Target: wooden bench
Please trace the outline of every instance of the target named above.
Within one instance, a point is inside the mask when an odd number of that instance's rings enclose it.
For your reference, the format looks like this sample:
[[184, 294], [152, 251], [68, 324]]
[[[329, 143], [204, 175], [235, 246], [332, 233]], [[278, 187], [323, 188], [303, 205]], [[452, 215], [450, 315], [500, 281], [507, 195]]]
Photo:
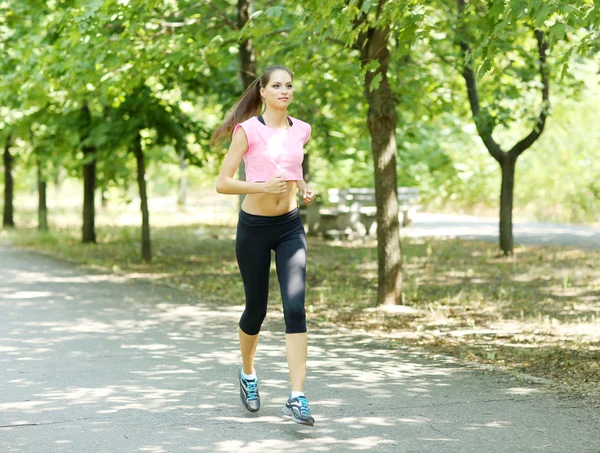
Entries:
[[331, 238], [337, 238], [346, 237], [353, 232], [350, 227], [349, 217], [346, 211], [341, 211], [334, 207], [321, 207], [322, 201], [320, 194], [316, 200], [308, 206], [304, 205], [303, 200], [299, 200], [300, 214], [309, 235], [314, 235], [321, 234], [326, 237]]
[[[376, 230], [376, 213], [375, 188], [351, 188], [347, 189], [329, 189], [328, 194], [330, 204], [333, 203], [337, 206], [324, 214], [335, 219], [335, 224], [343, 229], [349, 228], [353, 231], [363, 234], [367, 234], [374, 235]], [[399, 211], [401, 216], [402, 226], [408, 226], [411, 222], [411, 216], [422, 207], [416, 203], [419, 198], [419, 188], [399, 187], [398, 192]]]
[[[350, 188], [348, 189], [328, 189], [328, 197], [329, 207], [318, 207], [321, 203], [320, 195], [310, 206], [306, 207], [300, 201], [301, 213], [309, 234], [321, 234], [330, 238], [338, 238], [351, 236], [376, 235], [376, 213], [375, 192], [374, 188]], [[398, 192], [399, 209], [403, 226], [408, 226], [411, 222], [411, 216], [422, 207], [416, 203], [419, 198], [419, 188], [399, 187]]]

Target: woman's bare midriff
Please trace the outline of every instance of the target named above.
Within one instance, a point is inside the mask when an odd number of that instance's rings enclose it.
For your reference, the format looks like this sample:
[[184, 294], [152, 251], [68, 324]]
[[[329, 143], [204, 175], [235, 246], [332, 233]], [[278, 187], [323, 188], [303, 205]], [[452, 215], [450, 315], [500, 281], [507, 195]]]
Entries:
[[241, 208], [245, 212], [249, 214], [267, 216], [276, 216], [285, 214], [291, 211], [297, 207], [297, 202], [296, 197], [297, 187], [295, 181], [287, 181], [287, 188], [285, 193], [276, 195], [263, 193], [257, 194], [247, 194]]

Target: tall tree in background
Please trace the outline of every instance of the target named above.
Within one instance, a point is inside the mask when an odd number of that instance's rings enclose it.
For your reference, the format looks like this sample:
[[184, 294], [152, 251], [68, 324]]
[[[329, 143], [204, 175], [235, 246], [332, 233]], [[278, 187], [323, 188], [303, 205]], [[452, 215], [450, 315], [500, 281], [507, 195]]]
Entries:
[[505, 255], [511, 255], [513, 251], [513, 243], [512, 220], [516, 164], [518, 157], [534, 143], [540, 136], [544, 129], [549, 109], [549, 83], [548, 70], [546, 62], [547, 44], [543, 32], [538, 29], [533, 30], [537, 44], [537, 53], [541, 83], [540, 87], [542, 103], [537, 120], [531, 132], [525, 137], [514, 145], [508, 152], [504, 152], [492, 135], [496, 125], [491, 117], [490, 113], [482, 109], [480, 104], [475, 74], [473, 70], [473, 52], [469, 43], [469, 38], [464, 19], [465, 0], [457, 0], [459, 14], [458, 41], [465, 60], [462, 75], [466, 84], [470, 107], [479, 134], [489, 153], [500, 165], [502, 176], [500, 199], [500, 219], [499, 223], [500, 239], [500, 247]]
[[390, 85], [388, 73], [391, 59], [405, 57], [409, 51], [410, 45], [421, 34], [420, 27], [425, 9], [423, 2], [413, 2], [408, 5], [382, 0], [376, 2], [362, 1], [334, 1], [309, 3], [315, 14], [309, 21], [311, 27], [315, 32], [323, 34], [323, 39], [340, 42], [357, 51], [364, 78], [364, 93], [368, 106], [367, 123], [371, 138], [371, 149], [373, 157], [376, 204], [378, 267], [378, 304], [394, 305], [402, 303], [402, 258], [397, 190], [398, 181], [396, 156], [397, 152], [396, 136], [398, 99]]
[[[499, 244], [504, 255], [511, 255], [513, 251], [512, 217], [515, 181], [514, 177], [517, 158], [537, 141], [544, 130], [549, 111], [550, 66], [548, 60], [548, 50], [561, 41], [569, 41], [569, 46], [554, 58], [554, 66], [562, 65], [561, 80], [568, 71], [571, 55], [577, 53], [583, 55], [598, 46], [597, 28], [600, 23], [600, 4], [586, 0], [541, 2], [536, 0], [513, 2], [497, 0], [484, 4], [462, 0], [456, 0], [458, 12], [457, 41], [462, 53], [462, 76], [466, 84], [469, 103], [477, 131], [490, 154], [500, 165], [502, 176], [500, 199]], [[506, 153], [492, 135], [496, 126], [500, 124], [506, 126], [513, 118], [501, 105], [502, 99], [495, 99], [487, 109], [481, 105], [477, 73], [485, 74], [491, 70], [497, 57], [516, 50], [523, 53], [520, 43], [523, 29], [528, 30], [535, 36], [535, 51], [525, 51], [525, 68], [510, 64], [503, 69], [496, 68], [496, 89], [503, 95], [512, 92], [511, 97], [515, 98], [514, 87], [503, 89], [501, 84], [510, 79], [505, 73], [510, 70], [514, 78], [531, 76], [535, 65], [540, 78], [541, 105], [535, 118], [532, 130]], [[475, 71], [477, 61], [482, 61], [479, 71]], [[536, 65], [532, 64], [531, 55], [535, 55]], [[477, 45], [478, 51], [474, 52], [472, 46]]]
[[173, 152], [178, 156], [185, 152], [186, 142], [185, 136], [193, 129], [185, 123], [186, 118], [176, 105], [171, 105], [156, 98], [148, 87], [142, 85], [136, 90], [132, 92], [118, 108], [109, 110], [110, 115], [106, 120], [112, 132], [109, 137], [103, 134], [99, 139], [104, 140], [104, 145], [114, 150], [125, 149], [134, 157], [136, 164], [136, 177], [140, 202], [140, 210], [142, 221], [140, 230], [141, 252], [141, 257], [144, 262], [150, 262], [152, 258], [150, 214], [149, 208], [146, 175], [147, 166], [151, 156], [152, 147], [159, 149], [170, 143], [174, 143]]
[[371, 147], [373, 152], [376, 205], [378, 264], [378, 303], [394, 305], [402, 302], [402, 253], [400, 239], [400, 229], [397, 185], [396, 142], [396, 131], [397, 123], [396, 102], [387, 75], [390, 59], [389, 43], [391, 35], [390, 25], [377, 24], [386, 1], [380, 0], [377, 6], [375, 19], [370, 21], [366, 12], [360, 12], [355, 21], [355, 28], [360, 30], [355, 46], [360, 52], [360, 63], [365, 73], [365, 96], [369, 105], [367, 122], [371, 138]]

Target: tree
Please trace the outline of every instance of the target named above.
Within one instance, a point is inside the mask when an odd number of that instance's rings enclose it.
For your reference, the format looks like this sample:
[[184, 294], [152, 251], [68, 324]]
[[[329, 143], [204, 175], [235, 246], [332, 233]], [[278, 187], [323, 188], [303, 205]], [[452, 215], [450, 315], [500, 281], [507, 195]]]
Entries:
[[[144, 156], [142, 130], [155, 125], [152, 119], [159, 98], [165, 97], [174, 98], [172, 92], [181, 90], [178, 79], [180, 72], [197, 79], [194, 66], [187, 63], [198, 59], [190, 51], [191, 36], [186, 33], [173, 33], [179, 29], [186, 29], [198, 22], [198, 16], [194, 11], [199, 5], [192, 2], [182, 2], [183, 6], [171, 4], [145, 4], [134, 7], [126, 3], [110, 1], [92, 3], [74, 0], [55, 11], [46, 27], [55, 34], [45, 55], [51, 55], [40, 63], [40, 71], [50, 75], [53, 91], [70, 93], [64, 100], [65, 115], [78, 109], [79, 146], [83, 153], [84, 198], [82, 236], [83, 242], [95, 242], [95, 196], [99, 169], [103, 172], [101, 179], [106, 186], [107, 178], [116, 178], [123, 171], [118, 168], [122, 158], [120, 151], [129, 150], [136, 160], [138, 186], [140, 190], [142, 221], [142, 256], [145, 261], [150, 261], [149, 217], [145, 178], [146, 160]], [[176, 111], [172, 122], [182, 122], [182, 115], [178, 107], [162, 100], [162, 109], [169, 115]], [[190, 157], [182, 137], [177, 136], [178, 156]], [[131, 96], [143, 95], [138, 110], [128, 110], [131, 106]], [[62, 64], [55, 63], [66, 51], [71, 57]], [[190, 18], [180, 17], [185, 10], [192, 13]], [[114, 131], [127, 131], [118, 139]], [[149, 34], [147, 30], [159, 30], [154, 34]], [[111, 122], [114, 130], [106, 129]], [[156, 103], [148, 102], [151, 97]], [[154, 110], [144, 111], [146, 107]], [[163, 125], [167, 122], [161, 117]]]
[[[556, 0], [545, 6], [535, 1], [508, 2], [497, 0], [487, 5], [457, 0], [458, 14], [457, 41], [462, 53], [462, 73], [467, 89], [468, 100], [477, 131], [490, 155], [499, 163], [502, 172], [500, 199], [499, 245], [505, 255], [511, 255], [513, 251], [512, 218], [515, 182], [515, 168], [518, 157], [538, 139], [544, 130], [550, 109], [550, 66], [548, 62], [548, 50], [564, 38], [566, 29], [577, 32], [598, 21], [598, 12], [585, 0], [567, 3]], [[517, 99], [518, 88], [514, 81], [520, 77], [531, 79], [535, 69], [538, 73], [541, 81], [538, 89], [541, 95], [541, 105], [535, 118], [532, 130], [505, 153], [492, 135], [497, 125], [507, 127], [517, 115], [501, 104], [506, 98]], [[496, 90], [501, 98], [490, 102], [487, 108], [481, 106], [476, 67], [477, 61], [482, 61], [479, 71], [479, 79], [490, 70], [495, 69], [493, 76]], [[572, 36], [573, 43], [557, 63], [563, 65], [561, 80], [568, 68], [569, 56], [575, 52], [585, 53], [592, 45], [590, 38], [594, 32], [588, 31], [581, 37]], [[518, 54], [525, 64], [510, 62], [501, 70], [495, 66], [498, 55]], [[530, 30], [535, 38], [535, 51], [524, 50], [527, 45], [522, 41], [523, 30]], [[477, 43], [478, 51], [473, 51], [471, 42]], [[532, 63], [532, 53], [536, 56], [537, 64]], [[510, 87], [502, 87], [502, 82]], [[524, 103], [521, 99], [521, 111]]]
[[549, 109], [549, 80], [546, 59], [548, 45], [543, 32], [535, 28], [534, 33], [537, 44], [537, 52], [541, 82], [542, 105], [536, 122], [531, 132], [525, 137], [514, 145], [508, 152], [504, 152], [492, 135], [495, 125], [490, 113], [481, 109], [475, 74], [473, 70], [473, 52], [468, 42], [468, 36], [465, 29], [463, 17], [465, 8], [465, 0], [457, 0], [459, 15], [458, 41], [466, 61], [462, 71], [462, 75], [465, 81], [471, 110], [479, 135], [491, 155], [500, 165], [502, 176], [500, 199], [500, 247], [506, 256], [513, 253], [512, 217], [514, 193], [514, 179], [516, 163], [519, 156], [533, 144], [540, 136], [544, 129]]
[[400, 240], [400, 230], [397, 186], [396, 143], [396, 132], [397, 122], [396, 103], [389, 82], [387, 74], [389, 68], [390, 54], [389, 45], [391, 29], [389, 25], [378, 23], [385, 1], [379, 0], [374, 20], [369, 20], [366, 12], [359, 13], [355, 20], [355, 29], [360, 30], [355, 45], [360, 52], [360, 63], [365, 73], [365, 94], [369, 107], [367, 123], [370, 131], [374, 164], [375, 183], [378, 256], [378, 304], [394, 304], [402, 303], [402, 254]]
[[322, 33], [322, 39], [343, 44], [356, 51], [364, 79], [364, 93], [368, 106], [367, 123], [371, 138], [377, 211], [378, 285], [378, 304], [398, 304], [402, 302], [402, 258], [397, 190], [398, 183], [396, 158], [397, 148], [396, 138], [398, 98], [390, 85], [389, 74], [390, 63], [393, 59], [400, 60], [410, 52], [410, 45], [421, 34], [420, 27], [425, 6], [420, 2], [402, 5], [382, 0], [376, 1], [348, 1], [310, 2], [310, 8], [320, 13], [312, 15], [308, 21], [313, 32]]

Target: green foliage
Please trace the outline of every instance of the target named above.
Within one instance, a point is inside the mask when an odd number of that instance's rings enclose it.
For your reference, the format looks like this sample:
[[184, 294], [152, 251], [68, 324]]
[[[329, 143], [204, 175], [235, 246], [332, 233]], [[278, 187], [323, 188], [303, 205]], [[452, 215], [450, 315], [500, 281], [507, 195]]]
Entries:
[[597, 127], [598, 107], [600, 100], [600, 89], [597, 83], [597, 65], [588, 65], [577, 69], [586, 86], [581, 95], [581, 99], [557, 98], [554, 102], [553, 114], [549, 119], [548, 130], [530, 152], [522, 157], [521, 166], [517, 171], [517, 180], [522, 189], [517, 195], [518, 204], [525, 207], [535, 218], [547, 220], [566, 220], [572, 222], [595, 222], [600, 216], [600, 197], [597, 189], [600, 178], [600, 134]]
[[[0, 72], [0, 144], [9, 132], [19, 139], [15, 151], [19, 177], [34, 178], [31, 169], [40, 158], [50, 180], [62, 169], [79, 178], [83, 144], [97, 147], [98, 182], [102, 188], [131, 185], [133, 175], [128, 151], [135, 129], [142, 128], [146, 155], [155, 163], [176, 163], [182, 149], [189, 163], [205, 167], [208, 186], [225, 151], [209, 152], [208, 136], [243, 90], [239, 74], [239, 44], [242, 38], [252, 38], [259, 70], [278, 62], [294, 69], [296, 94], [290, 113], [313, 124], [313, 134], [308, 146], [312, 181], [321, 192], [330, 187], [373, 185], [372, 164], [363, 85], [365, 71], [377, 71], [375, 65], [360, 66], [354, 46], [361, 33], [371, 26], [390, 27], [392, 57], [388, 76], [398, 108], [398, 172], [400, 184], [420, 186], [426, 202], [436, 207], [495, 206], [499, 184], [497, 170], [470, 127], [470, 114], [459, 71], [462, 58], [456, 44], [456, 6], [454, 2], [385, 2], [377, 15], [378, 1], [334, 0], [277, 3], [255, 0], [253, 17], [240, 31], [234, 2], [223, 0], [200, 2], [192, 0], [169, 1], [67, 0], [48, 2], [6, 0], [0, 4]], [[518, 175], [518, 204], [538, 213], [558, 212], [541, 208], [546, 202], [561, 206], [561, 217], [576, 220], [593, 219], [599, 180], [593, 163], [577, 167], [574, 162], [587, 162], [580, 153], [594, 153], [592, 125], [577, 135], [583, 142], [576, 148], [567, 130], [560, 132], [554, 124], [568, 124], [571, 111], [582, 108], [580, 103], [561, 101], [576, 96], [581, 87], [579, 60], [597, 50], [598, 6], [590, 1], [495, 0], [490, 2], [467, 2], [466, 21], [475, 52], [473, 57], [480, 76], [481, 100], [487, 113], [480, 120], [497, 131], [497, 141], [506, 146], [530, 128], [539, 108], [539, 80], [532, 26], [545, 29], [550, 45], [548, 63], [552, 80], [551, 93], [559, 123], [550, 118], [542, 146], [565, 151], [557, 170], [572, 184], [560, 199], [541, 192], [541, 187], [552, 187], [551, 175], [541, 170], [543, 161], [524, 160]], [[90, 106], [91, 122], [83, 128], [79, 112], [84, 102]], [[587, 117], [578, 119], [568, 131], [575, 130], [596, 112], [590, 104]], [[568, 178], [581, 172], [586, 177]]]

